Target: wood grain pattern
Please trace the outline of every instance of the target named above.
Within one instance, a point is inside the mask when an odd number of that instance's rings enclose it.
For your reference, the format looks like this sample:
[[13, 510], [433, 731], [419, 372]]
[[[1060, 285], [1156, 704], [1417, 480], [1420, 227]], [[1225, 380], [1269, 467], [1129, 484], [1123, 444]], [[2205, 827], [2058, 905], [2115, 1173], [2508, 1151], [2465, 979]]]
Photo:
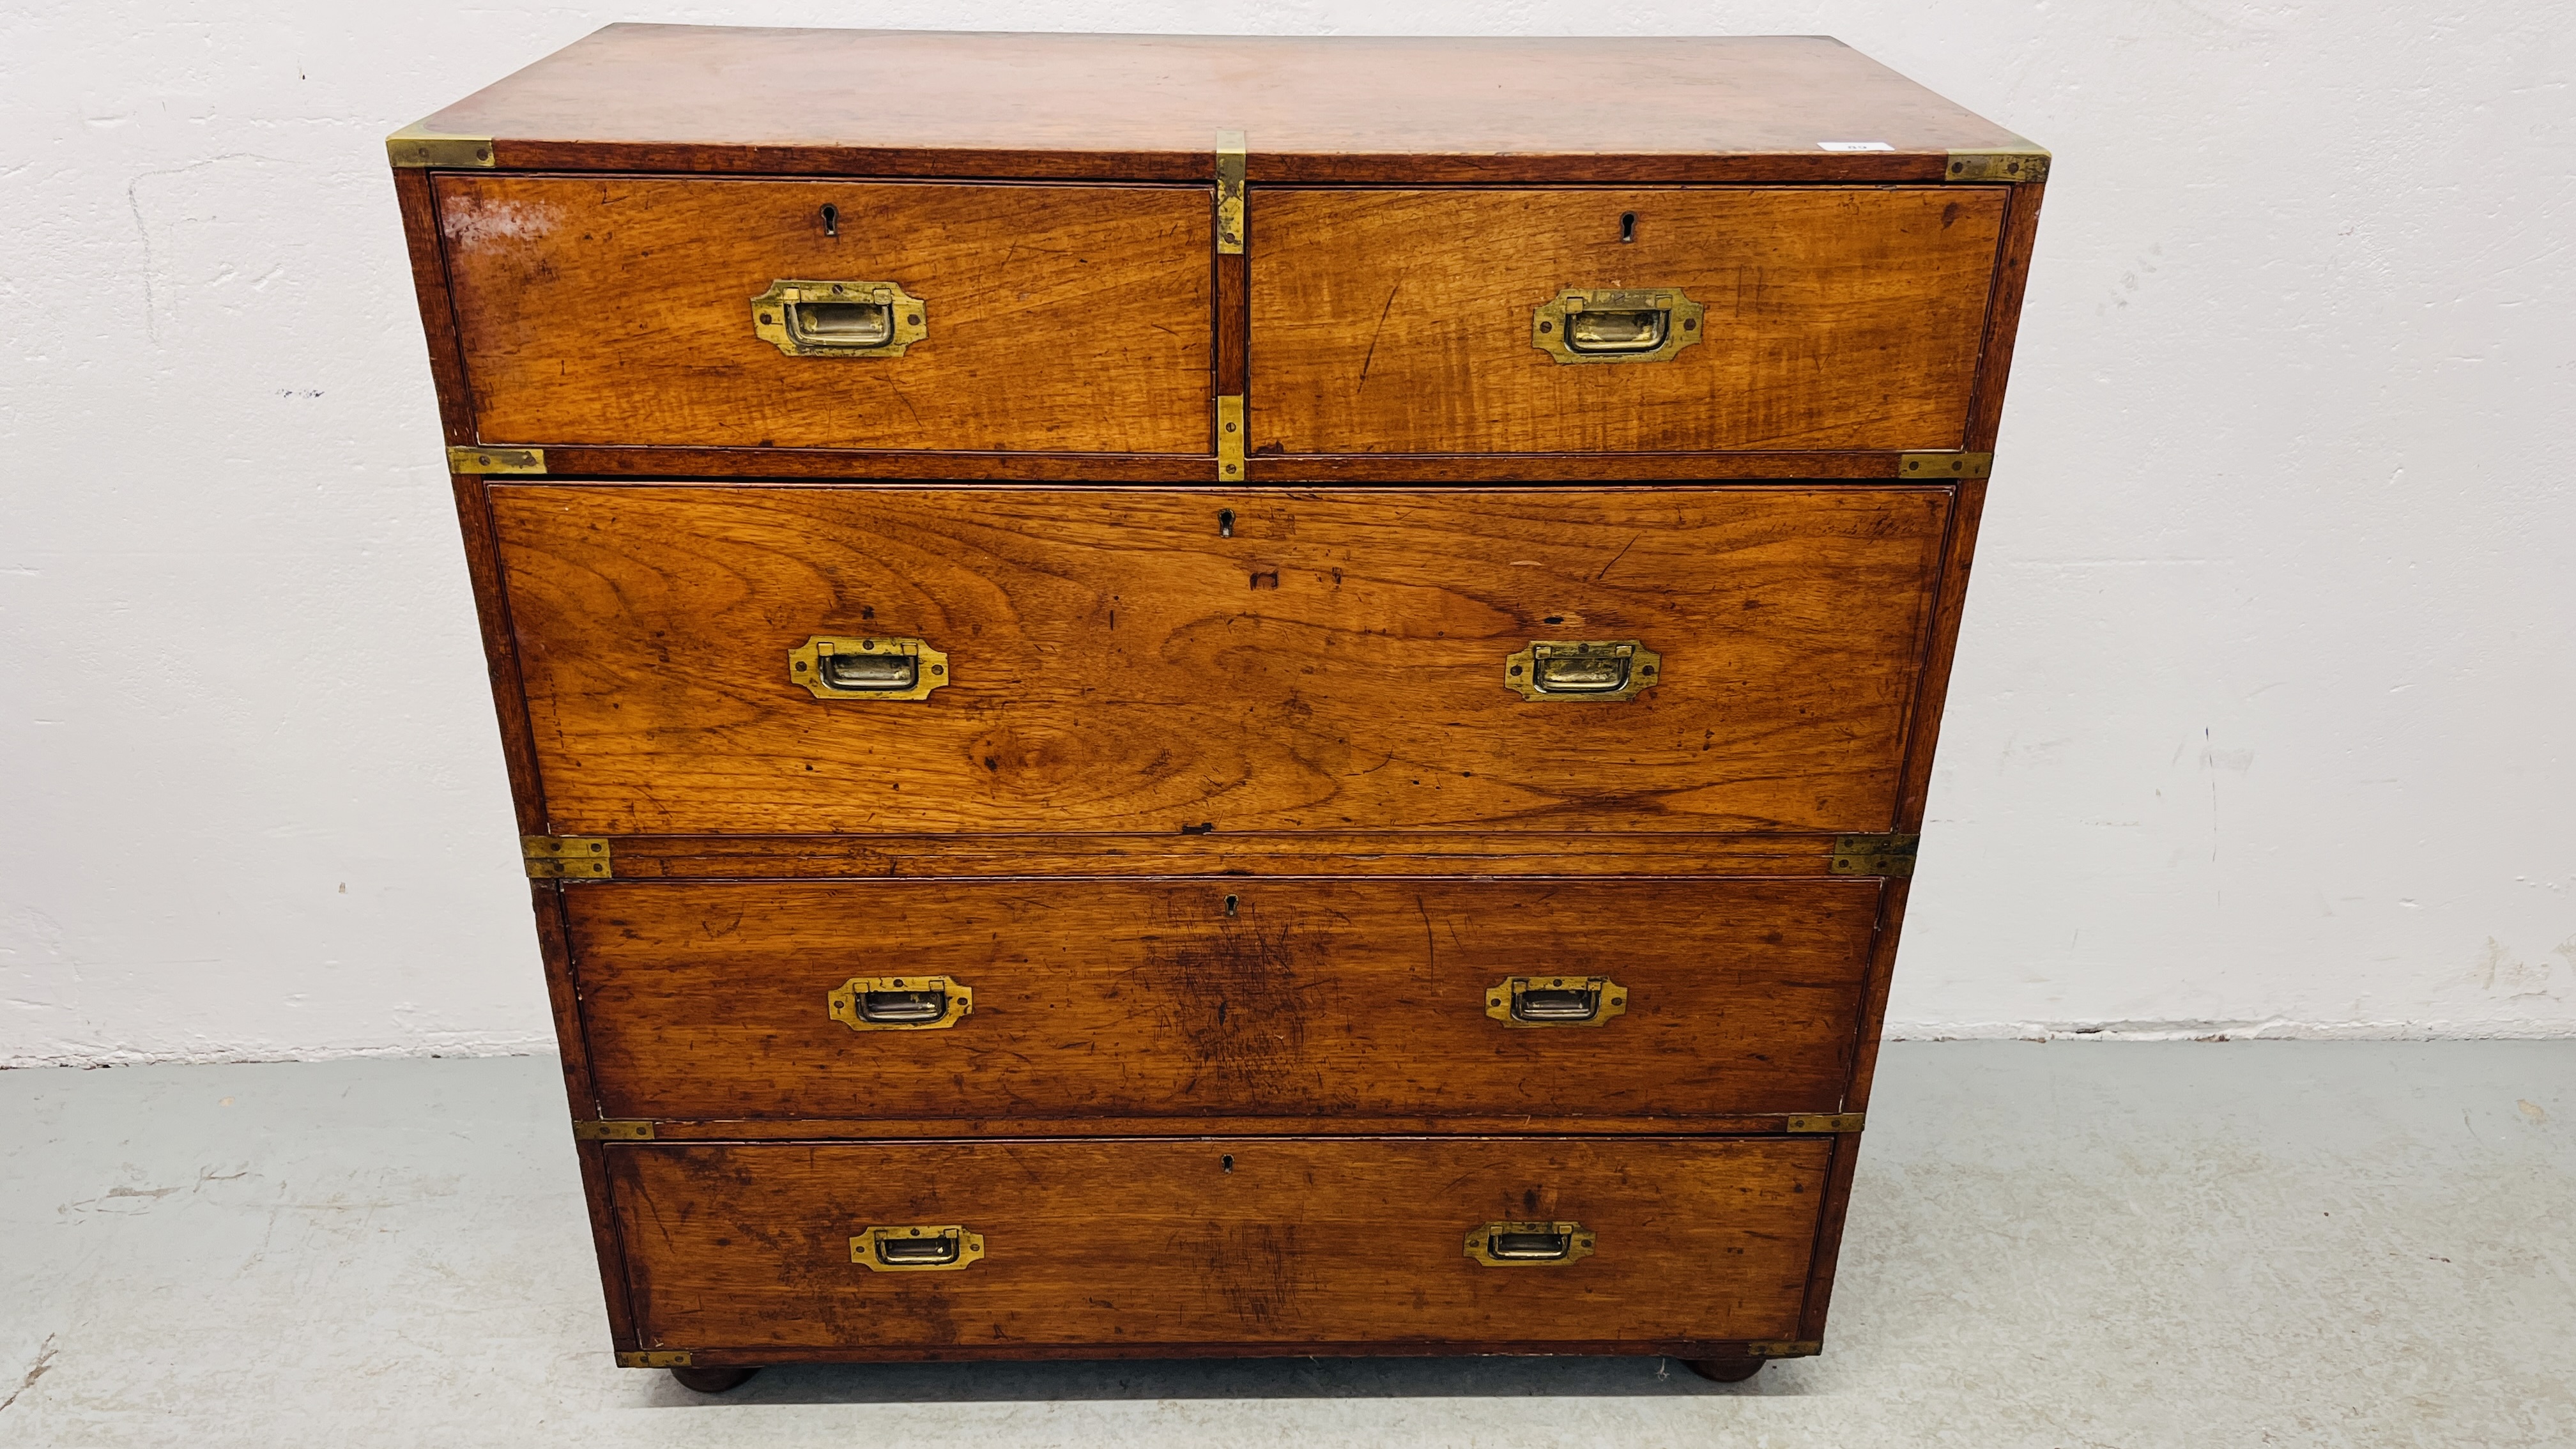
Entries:
[[[1201, 1116], [1197, 1117], [1052, 1118], [1040, 1116], [932, 1117], [807, 1117], [652, 1120], [656, 1140], [701, 1142], [859, 1140], [900, 1141], [951, 1139], [1094, 1138], [1106, 1135], [1143, 1138], [1320, 1137], [1350, 1135], [1350, 1123], [1334, 1115]], [[1664, 1136], [1683, 1129], [1694, 1135], [1788, 1135], [1789, 1114], [1724, 1114], [1684, 1119], [1595, 1117], [1553, 1128], [1534, 1122], [1529, 1111], [1521, 1110], [1498, 1116], [1447, 1113], [1429, 1116], [1370, 1117], [1367, 1131], [1376, 1135], [1512, 1136], [1544, 1131], [1589, 1137]]]
[[487, 680], [495, 708], [518, 834], [543, 833], [545, 812], [521, 673], [500, 574], [500, 562], [483, 478], [451, 474], [451, 489], [487, 666]]
[[1839, 1251], [1847, 1217], [1861, 1134], [1848, 1132], [1829, 1139], [1833, 1147], [1822, 1208], [1818, 1218], [1814, 1251], [1796, 1339], [1820, 1343], [1825, 1335], [1828, 1311], [1839, 1264]]
[[1275, 835], [1171, 832], [1157, 835], [931, 836], [646, 835], [610, 837], [617, 879], [737, 880], [912, 877], [1376, 876], [1442, 873], [1478, 878], [1648, 876], [1824, 876], [1834, 853], [1834, 836], [1619, 834], [1548, 835], [1397, 832], [1303, 832]]
[[[1962, 446], [2008, 187], [1884, 188], [1305, 190], [1263, 195], [1252, 259], [1252, 435], [1256, 451], [1426, 453], [1708, 450], [1944, 450]], [[1704, 340], [1659, 363], [1563, 366], [1531, 344], [1532, 313], [1565, 287], [1676, 287], [1707, 307]], [[1620, 241], [1625, 214], [1635, 215], [1634, 241]]]
[[[560, 888], [552, 882], [530, 881], [529, 892], [570, 1114], [575, 1121], [597, 1118], [598, 1113], [580, 1001], [574, 980]], [[627, 1289], [624, 1249], [610, 1203], [605, 1168], [597, 1142], [574, 1142], [612, 1339], [620, 1351], [637, 1347], [637, 1327]]]
[[[1213, 459], [1200, 455], [1039, 453], [776, 448], [701, 448], [550, 445], [545, 449], [549, 476], [582, 480], [683, 479], [719, 486], [728, 480], [973, 481], [1003, 483], [1143, 484], [1204, 483], [1216, 480]], [[1739, 480], [1875, 481], [1901, 478], [1901, 453], [1848, 451], [1612, 453], [1262, 455], [1248, 459], [1249, 481], [1256, 484], [1382, 484], [1700, 482]]]
[[[1416, 38], [1047, 35], [620, 25], [606, 28], [425, 120], [432, 131], [496, 137], [502, 167], [1207, 180], [1216, 127], [1246, 129], [1253, 182], [1419, 180], [1935, 180], [1950, 149], [2012, 147], [2022, 140], [1826, 37]], [[1888, 152], [1824, 152], [1820, 140], [1884, 140]]]
[[1321, 484], [1499, 484], [1569, 483], [1608, 484], [1628, 482], [1700, 483], [1733, 480], [1811, 480], [1819, 483], [1900, 479], [1904, 453], [1884, 451], [1747, 451], [1723, 452], [1572, 452], [1456, 454], [1262, 454], [1248, 458], [1250, 480], [1262, 485]]
[[[871, 881], [830, 885], [585, 885], [564, 894], [602, 1115], [653, 1119], [1232, 1116], [1331, 1116], [1362, 1132], [1372, 1118], [1527, 1114], [1530, 1130], [1571, 1127], [1595, 1117], [1693, 1117], [1838, 1111], [1850, 1066], [1879, 894], [1878, 882], [1411, 881]], [[946, 1030], [856, 1032], [828, 1016], [827, 995], [850, 977], [945, 975], [973, 989], [973, 1014]], [[1597, 1026], [1513, 1029], [1486, 1016], [1487, 991], [1508, 976], [1609, 976], [1625, 989], [1626, 1012]]]
[[1911, 878], [1888, 879], [1880, 896], [1878, 928], [1870, 952], [1868, 983], [1864, 991], [1852, 1068], [1841, 1111], [1866, 1112], [1875, 1066], [1882, 1042], [1886, 1012], [1905, 908], [1910, 896]]
[[[1100, 483], [1203, 483], [1216, 479], [1215, 460], [1208, 454], [1177, 454], [945, 451], [741, 447], [737, 448], [582, 446], [553, 445], [545, 450], [550, 477], [716, 481], [732, 478], [759, 480], [837, 479], [859, 480]], [[1895, 476], [1892, 461], [1883, 476]]]
[[[480, 441], [489, 443], [946, 449], [1209, 454], [1212, 202], [1208, 187], [1062, 187], [447, 174], [436, 179], [438, 212]], [[899, 358], [789, 357], [754, 334], [749, 300], [780, 279], [895, 281], [928, 305], [928, 337]], [[825, 234], [824, 204], [838, 207], [838, 236]]]
[[[1441, 1342], [1572, 1340], [1637, 1343], [1794, 1336], [1831, 1149], [1822, 1140], [1461, 1138], [616, 1146], [607, 1153], [637, 1301], [650, 1347], [799, 1351], [858, 1345], [930, 1355], [952, 1346]], [[985, 1259], [956, 1273], [873, 1273], [850, 1262], [849, 1236], [872, 1224], [961, 1224], [985, 1236]], [[1599, 1236], [1596, 1254], [1562, 1267], [1489, 1268], [1464, 1255], [1466, 1231], [1490, 1220], [1576, 1220]]]
[[1998, 256], [1993, 295], [1979, 367], [1979, 383], [1969, 428], [1970, 448], [1991, 452], [1996, 446], [2009, 372], [2045, 191], [2044, 184], [2015, 187]]
[[393, 180], [404, 231], [409, 262], [445, 439], [450, 445], [472, 442], [471, 402], [464, 384], [463, 361], [446, 284], [446, 273], [430, 175], [420, 170], [395, 170]]
[[[1573, 831], [1886, 830], [1948, 513], [1947, 487], [1332, 493], [784, 488], [675, 489], [496, 485], [492, 491], [552, 833], [931, 833], [1432, 828]], [[921, 636], [950, 654], [953, 683], [917, 705], [817, 700], [788, 679], [785, 654], [813, 634]], [[1665, 656], [1663, 683], [1624, 704], [1527, 703], [1502, 682], [1506, 655], [1548, 639], [1639, 639]], [[1232, 538], [1219, 537], [1219, 506], [1236, 513]]]

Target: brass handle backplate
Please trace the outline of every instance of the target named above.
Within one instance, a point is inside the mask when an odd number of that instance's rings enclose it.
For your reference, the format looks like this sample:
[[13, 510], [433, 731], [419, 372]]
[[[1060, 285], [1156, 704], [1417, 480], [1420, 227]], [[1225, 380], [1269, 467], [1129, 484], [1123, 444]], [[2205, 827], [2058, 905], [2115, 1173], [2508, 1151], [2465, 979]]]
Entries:
[[924, 1030], [951, 1028], [972, 1012], [972, 989], [951, 977], [933, 975], [884, 978], [853, 978], [828, 993], [829, 1015], [855, 1031]]
[[1527, 648], [1507, 657], [1504, 683], [1528, 700], [1609, 702], [1629, 699], [1661, 681], [1661, 656], [1634, 640], [1615, 641], [1532, 641]]
[[1627, 991], [1616, 982], [1604, 976], [1512, 976], [1485, 992], [1485, 1015], [1510, 1027], [1598, 1026], [1625, 1013]]
[[867, 1226], [849, 1240], [852, 1260], [874, 1271], [960, 1271], [981, 1260], [985, 1250], [983, 1237], [956, 1225]]
[[1468, 1232], [1465, 1242], [1465, 1255], [1487, 1266], [1552, 1266], [1568, 1264], [1596, 1252], [1596, 1235], [1577, 1222], [1490, 1222]]
[[816, 698], [918, 701], [949, 682], [947, 655], [918, 638], [814, 636], [788, 654], [789, 680], [807, 688]]
[[1562, 364], [1645, 362], [1667, 361], [1702, 338], [1705, 308], [1674, 288], [1591, 289], [1567, 288], [1537, 308], [1532, 320], [1532, 345]]
[[926, 338], [928, 309], [924, 300], [910, 296], [898, 283], [877, 281], [824, 281], [780, 279], [750, 301], [754, 334], [789, 356], [846, 357], [902, 357], [909, 346]]

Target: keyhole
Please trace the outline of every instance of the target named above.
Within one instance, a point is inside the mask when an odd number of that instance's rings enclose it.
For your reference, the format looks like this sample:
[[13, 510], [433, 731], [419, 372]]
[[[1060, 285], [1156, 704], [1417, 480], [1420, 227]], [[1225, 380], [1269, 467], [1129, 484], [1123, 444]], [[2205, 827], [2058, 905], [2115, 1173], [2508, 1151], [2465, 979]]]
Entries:
[[1221, 1172], [1230, 1174], [1233, 1170], [1234, 1158], [1231, 1154], [1222, 1154], [1220, 1159], [1221, 1167]]
[[820, 216], [825, 236], [837, 238], [839, 214], [836, 205], [826, 203], [820, 209]]
[[1232, 538], [1235, 515], [1231, 509], [1221, 509], [1218, 514], [1220, 538]]
[[1620, 235], [1619, 240], [1623, 243], [1632, 243], [1635, 239], [1636, 216], [1635, 212], [1623, 212], [1620, 217]]
[[1224, 897], [1224, 913], [1227, 918], [1235, 918], [1237, 914], [1238, 900], [1237, 896], [1230, 894]]

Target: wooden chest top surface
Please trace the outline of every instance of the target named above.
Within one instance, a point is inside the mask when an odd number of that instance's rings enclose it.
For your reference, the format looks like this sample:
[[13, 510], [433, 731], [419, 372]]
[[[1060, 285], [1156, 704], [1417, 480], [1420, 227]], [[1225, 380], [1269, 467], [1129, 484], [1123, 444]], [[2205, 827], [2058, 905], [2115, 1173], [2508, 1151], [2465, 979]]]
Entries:
[[[420, 133], [495, 138], [501, 166], [1187, 180], [1209, 176], [1215, 128], [1244, 130], [1253, 182], [1784, 180], [1940, 180], [1950, 150], [2032, 149], [2027, 142], [1826, 37], [1432, 38], [1150, 36], [774, 29], [624, 24], [610, 26], [422, 121]], [[1826, 144], [1883, 143], [1888, 150], [1825, 149]]]

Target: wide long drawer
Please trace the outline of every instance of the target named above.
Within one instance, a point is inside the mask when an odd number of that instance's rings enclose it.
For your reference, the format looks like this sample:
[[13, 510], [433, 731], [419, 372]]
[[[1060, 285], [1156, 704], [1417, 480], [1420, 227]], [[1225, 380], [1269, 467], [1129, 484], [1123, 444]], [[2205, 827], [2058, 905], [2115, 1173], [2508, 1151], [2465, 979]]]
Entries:
[[1539, 1345], [1653, 1352], [1692, 1342], [1795, 1339], [1834, 1142], [1818, 1139], [1225, 1139], [614, 1146], [603, 1152], [642, 1341], [649, 1349], [945, 1357], [1050, 1345]]
[[492, 443], [1211, 453], [1211, 201], [1206, 187], [1065, 186], [449, 174], [434, 183], [451, 294], [479, 441]]
[[1520, 1118], [1543, 1130], [1577, 1121], [1839, 1112], [1854, 1050], [1880, 891], [1877, 881], [1082, 880], [583, 885], [564, 897], [595, 1089], [607, 1117], [664, 1119], [824, 1119], [847, 1122], [1280, 1116], [1336, 1119], [1361, 1132], [1372, 1118]]
[[1280, 189], [1255, 196], [1252, 251], [1250, 436], [1255, 450], [1296, 454], [1762, 450], [1945, 450], [1963, 447], [2008, 192], [2003, 186], [1835, 187]]
[[1538, 832], [1890, 829], [1954, 495], [1945, 487], [1874, 486], [1268, 492], [875, 487], [643, 487], [519, 484], [490, 490], [548, 827], [557, 834], [1328, 831], [1417, 828]]

